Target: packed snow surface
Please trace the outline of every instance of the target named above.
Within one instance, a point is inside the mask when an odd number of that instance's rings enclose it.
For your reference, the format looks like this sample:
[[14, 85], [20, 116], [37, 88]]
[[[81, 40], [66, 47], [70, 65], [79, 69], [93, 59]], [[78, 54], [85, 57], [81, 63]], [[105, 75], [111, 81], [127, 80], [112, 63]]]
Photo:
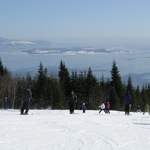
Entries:
[[80, 110], [75, 110], [75, 114], [69, 114], [69, 110], [30, 110], [28, 115], [19, 115], [19, 110], [0, 110], [0, 149], [3, 150], [150, 150], [150, 115], [146, 114], [144, 115], [141, 113], [133, 113], [129, 116], [124, 115], [124, 112], [116, 111], [110, 111], [110, 114], [106, 114], [102, 111], [99, 115], [99, 110], [87, 110], [85, 114]]

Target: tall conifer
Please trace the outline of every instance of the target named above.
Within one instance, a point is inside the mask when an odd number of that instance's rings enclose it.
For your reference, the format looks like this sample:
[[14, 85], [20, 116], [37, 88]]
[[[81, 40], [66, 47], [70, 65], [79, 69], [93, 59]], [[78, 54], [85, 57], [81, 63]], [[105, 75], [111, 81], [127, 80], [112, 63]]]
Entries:
[[122, 86], [123, 87], [120, 74], [119, 75], [119, 70], [116, 64], [115, 60], [114, 59], [112, 66], [112, 68], [110, 72], [111, 72], [111, 87], [112, 85], [111, 93], [112, 91], [110, 100], [111, 104], [111, 108], [114, 109], [118, 109], [118, 110], [122, 107], [123, 103], [123, 90]]
[[65, 62], [64, 64], [62, 60], [61, 59], [59, 70], [58, 76], [59, 78], [60, 85], [63, 91], [65, 96], [68, 97], [70, 94], [72, 90], [71, 88], [70, 90], [70, 78], [68, 70], [65, 65]]

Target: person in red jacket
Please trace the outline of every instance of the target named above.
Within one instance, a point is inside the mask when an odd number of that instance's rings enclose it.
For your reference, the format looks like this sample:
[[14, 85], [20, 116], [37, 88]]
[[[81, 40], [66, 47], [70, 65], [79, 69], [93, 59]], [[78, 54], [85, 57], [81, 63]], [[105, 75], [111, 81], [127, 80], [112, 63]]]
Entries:
[[110, 103], [108, 101], [106, 104], [106, 113], [110, 113], [110, 110], [109, 112], [110, 108]]

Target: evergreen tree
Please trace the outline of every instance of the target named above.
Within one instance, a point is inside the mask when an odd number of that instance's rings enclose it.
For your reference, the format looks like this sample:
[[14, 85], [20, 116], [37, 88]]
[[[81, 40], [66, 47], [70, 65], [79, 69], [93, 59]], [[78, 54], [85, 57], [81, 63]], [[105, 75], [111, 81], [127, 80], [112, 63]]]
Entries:
[[136, 96], [135, 98], [135, 93], [132, 83], [131, 76], [129, 75], [127, 83], [127, 87], [126, 91], [129, 91], [131, 95], [132, 99], [132, 109], [135, 110], [137, 105]]
[[132, 83], [131, 76], [129, 75], [127, 83], [127, 91], [132, 92], [133, 92], [133, 87]]
[[[35, 108], [45, 108], [50, 106], [54, 109], [63, 109], [67, 108], [67, 104], [66, 98], [68, 98], [72, 90], [73, 90], [78, 97], [78, 109], [85, 101], [87, 108], [93, 109], [97, 109], [97, 107], [102, 100], [110, 101], [111, 109], [119, 110], [123, 110], [123, 97], [126, 91], [130, 91], [133, 100], [132, 107], [134, 111], [138, 104], [141, 106], [141, 110], [143, 110], [146, 103], [150, 104], [150, 83], [143, 85], [142, 90], [138, 85], [135, 90], [132, 84], [131, 75], [128, 79], [127, 84], [122, 83], [118, 68], [115, 61], [113, 61], [111, 72], [111, 78], [104, 81], [105, 77], [103, 75], [100, 81], [98, 81], [93, 74], [91, 68], [78, 74], [74, 70], [70, 76], [67, 67], [66, 69], [65, 63], [61, 61], [59, 69], [58, 76], [48, 76], [47, 69], [43, 67], [41, 62], [39, 66], [37, 75], [32, 78], [29, 73], [25, 76], [21, 77], [16, 76], [12, 76], [11, 72], [7, 70], [4, 66], [0, 58], [0, 104], [2, 107], [2, 101], [5, 96], [7, 96], [9, 100], [9, 104], [10, 108], [19, 108], [21, 103], [21, 99], [23, 88], [28, 84], [32, 85], [32, 90], [34, 101]], [[59, 75], [59, 80], [57, 79]], [[33, 107], [33, 105], [30, 106]]]
[[100, 81], [101, 93], [101, 100], [107, 102], [105, 101], [110, 101], [111, 85], [111, 81], [110, 83], [109, 77], [105, 82], [103, 74], [102, 77]]
[[111, 109], [116, 110], [120, 110], [120, 106], [118, 96], [115, 88], [112, 88], [111, 90], [110, 97], [110, 101]]
[[92, 72], [91, 68], [89, 68], [87, 73], [86, 84], [87, 94], [89, 98], [89, 107], [92, 108], [93, 106], [93, 101], [94, 97], [93, 92], [94, 92], [94, 88], [96, 85], [97, 81]]
[[57, 79], [55, 78], [57, 77], [50, 76], [48, 79], [48, 97], [50, 101], [49, 102], [49, 107], [50, 105], [52, 109], [58, 108], [56, 109], [62, 109], [66, 107], [65, 105], [66, 105], [64, 97], [62, 91], [60, 87], [60, 85]]
[[137, 106], [140, 105], [138, 106], [142, 107], [141, 95], [139, 86], [137, 86], [135, 92], [136, 100]]
[[40, 104], [40, 107], [47, 107], [47, 102], [48, 104], [47, 99], [48, 101], [47, 92], [47, 79], [48, 81], [47, 73], [47, 69], [43, 67], [43, 65], [44, 64], [40, 63], [37, 76], [36, 79], [35, 92], [36, 92], [35, 96], [37, 101], [35, 103], [39, 106]]
[[76, 71], [73, 71], [70, 78], [70, 88], [75, 92], [76, 92], [77, 95], [78, 86], [77, 88], [78, 84], [77, 86], [78, 82], [78, 76]]
[[150, 83], [148, 83], [147, 88], [147, 94], [149, 98], [148, 101], [149, 99], [149, 105], [150, 103]]
[[144, 84], [142, 87], [141, 94], [142, 108], [144, 111], [145, 104], [149, 104], [149, 99], [147, 93], [147, 88]]
[[3, 64], [1, 60], [1, 57], [0, 60], [0, 75], [2, 75], [3, 77], [4, 73], [4, 68]]
[[[120, 76], [118, 68], [115, 61], [114, 59], [112, 66], [111, 73], [111, 84], [112, 88], [111, 93], [112, 91], [110, 100], [111, 106], [111, 108], [114, 109], [118, 109], [118, 110], [122, 108], [123, 106], [123, 85], [121, 80], [121, 76]], [[116, 97], [113, 97], [114, 96]]]
[[15, 92], [15, 97], [14, 101], [15, 99], [14, 106], [15, 109], [20, 108], [22, 100], [22, 96], [23, 88], [25, 84], [24, 81], [25, 79], [20, 77], [16, 77], [17, 79], [17, 84]]
[[70, 93], [71, 93], [72, 89], [70, 89], [70, 78], [68, 70], [65, 65], [66, 64], [62, 62], [62, 61], [61, 59], [59, 70], [58, 77], [59, 75], [59, 82], [61, 87], [63, 91], [65, 96], [68, 97], [69, 97]]
[[88, 96], [86, 94], [86, 78], [83, 72], [80, 72], [78, 76], [77, 83], [76, 91], [78, 98], [78, 103], [79, 107], [78, 105], [79, 109], [83, 103], [86, 103], [86, 107], [88, 103]]

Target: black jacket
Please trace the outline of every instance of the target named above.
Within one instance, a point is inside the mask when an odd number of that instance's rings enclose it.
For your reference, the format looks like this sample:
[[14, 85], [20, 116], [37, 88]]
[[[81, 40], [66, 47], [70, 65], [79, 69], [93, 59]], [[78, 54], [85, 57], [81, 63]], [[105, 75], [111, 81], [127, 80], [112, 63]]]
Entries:
[[32, 98], [32, 94], [30, 89], [28, 88], [29, 89], [25, 89], [24, 93], [23, 91], [22, 100], [24, 102], [30, 102], [30, 101]]

